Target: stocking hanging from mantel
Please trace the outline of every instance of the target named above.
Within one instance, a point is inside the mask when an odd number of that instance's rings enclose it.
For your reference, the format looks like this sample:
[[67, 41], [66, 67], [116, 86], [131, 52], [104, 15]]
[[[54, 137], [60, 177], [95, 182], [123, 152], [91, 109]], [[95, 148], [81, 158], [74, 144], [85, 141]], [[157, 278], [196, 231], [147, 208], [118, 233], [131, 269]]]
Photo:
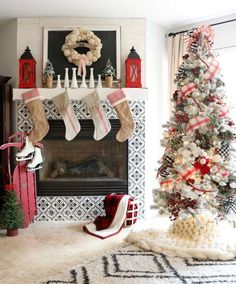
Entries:
[[82, 98], [84, 101], [88, 111], [92, 118], [94, 125], [94, 139], [98, 141], [102, 139], [108, 134], [111, 129], [111, 125], [103, 109], [100, 98], [96, 92], [94, 92]]
[[126, 141], [131, 135], [134, 131], [135, 125], [125, 94], [122, 89], [118, 89], [112, 93], [107, 96], [108, 99], [111, 104], [115, 109], [117, 113], [120, 120], [121, 126], [121, 127], [116, 136], [117, 141], [122, 142]]
[[75, 114], [73, 109], [68, 95], [67, 92], [65, 92], [61, 94], [54, 97], [53, 96], [53, 101], [57, 111], [60, 113], [63, 119], [65, 125], [66, 131], [65, 136], [66, 140], [70, 141], [74, 139], [75, 137], [79, 132], [81, 128], [80, 124]]
[[29, 91], [22, 94], [23, 100], [30, 112], [31, 118], [33, 124], [33, 128], [32, 130], [29, 134], [28, 139], [34, 144], [35, 144], [40, 141], [45, 137], [49, 130], [49, 125], [47, 119], [39, 93], [37, 89], [34, 89]]

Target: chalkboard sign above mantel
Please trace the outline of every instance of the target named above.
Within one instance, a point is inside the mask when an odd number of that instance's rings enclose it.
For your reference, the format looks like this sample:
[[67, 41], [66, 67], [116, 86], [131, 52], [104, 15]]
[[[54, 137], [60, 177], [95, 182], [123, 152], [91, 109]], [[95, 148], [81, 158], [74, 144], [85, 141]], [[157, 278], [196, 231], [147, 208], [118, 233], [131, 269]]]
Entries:
[[[116, 76], [115, 80], [120, 80], [120, 27], [118, 26], [97, 27], [79, 26], [84, 29], [92, 31], [98, 38], [100, 38], [103, 46], [101, 50], [101, 57], [95, 62], [91, 66], [87, 66], [86, 69], [87, 72], [86, 79], [89, 79], [89, 68], [94, 68], [94, 77], [96, 81], [98, 74], [101, 74], [106, 65], [108, 59], [109, 57], [113, 66], [116, 70]], [[72, 79], [72, 71], [71, 69], [77, 66], [71, 63], [70, 63], [64, 55], [62, 49], [62, 47], [65, 41], [65, 37], [77, 27], [44, 27], [44, 39], [43, 62], [43, 68], [45, 65], [48, 58], [52, 62], [56, 75], [61, 75], [61, 79], [64, 80], [65, 68], [70, 68], [69, 70], [69, 78]], [[87, 54], [88, 48], [84, 47], [79, 47], [75, 49], [81, 54], [83, 53]]]

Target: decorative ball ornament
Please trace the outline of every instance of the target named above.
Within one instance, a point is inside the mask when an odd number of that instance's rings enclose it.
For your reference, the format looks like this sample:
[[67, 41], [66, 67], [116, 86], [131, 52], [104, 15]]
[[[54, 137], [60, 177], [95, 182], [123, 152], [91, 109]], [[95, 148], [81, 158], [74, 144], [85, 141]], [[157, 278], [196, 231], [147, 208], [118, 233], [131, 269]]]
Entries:
[[128, 56], [128, 57], [125, 62], [126, 66], [126, 87], [131, 88], [140, 88], [142, 87], [141, 80], [141, 61], [140, 56], [139, 56], [133, 46]]
[[[78, 66], [78, 75], [82, 77], [82, 74], [86, 75], [86, 66], [90, 66], [94, 62], [95, 62], [101, 57], [101, 53], [102, 45], [100, 38], [99, 38], [91, 31], [80, 28], [76, 28], [69, 34], [65, 37], [65, 42], [62, 47], [62, 50], [64, 54], [67, 58], [69, 62], [74, 64]], [[89, 51], [85, 54], [81, 54], [75, 49], [79, 47], [85, 47], [89, 49]]]
[[21, 56], [19, 60], [19, 82], [18, 87], [21, 88], [36, 88], [36, 62], [32, 55], [30, 50], [28, 46], [27, 47], [24, 52]]

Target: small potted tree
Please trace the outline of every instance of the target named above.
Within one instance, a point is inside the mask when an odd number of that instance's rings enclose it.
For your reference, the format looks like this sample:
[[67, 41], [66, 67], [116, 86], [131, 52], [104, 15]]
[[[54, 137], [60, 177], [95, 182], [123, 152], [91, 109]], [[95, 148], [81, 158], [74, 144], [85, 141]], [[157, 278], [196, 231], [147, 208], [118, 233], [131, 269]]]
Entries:
[[53, 82], [53, 77], [55, 74], [55, 72], [52, 64], [48, 59], [45, 66], [45, 67], [43, 71], [43, 81], [47, 89], [48, 88], [52, 88]]
[[15, 191], [11, 185], [6, 185], [4, 195], [2, 208], [0, 214], [1, 219], [0, 220], [1, 226], [7, 229], [7, 236], [17, 236], [18, 234], [18, 228], [23, 227], [24, 223], [24, 216], [21, 204], [19, 202], [17, 193]]
[[113, 67], [110, 59], [110, 57], [107, 61], [106, 65], [102, 73], [102, 77], [105, 78], [106, 86], [106, 87], [111, 88], [112, 88], [113, 82], [113, 77], [117, 76], [116, 75], [116, 71], [114, 67]]

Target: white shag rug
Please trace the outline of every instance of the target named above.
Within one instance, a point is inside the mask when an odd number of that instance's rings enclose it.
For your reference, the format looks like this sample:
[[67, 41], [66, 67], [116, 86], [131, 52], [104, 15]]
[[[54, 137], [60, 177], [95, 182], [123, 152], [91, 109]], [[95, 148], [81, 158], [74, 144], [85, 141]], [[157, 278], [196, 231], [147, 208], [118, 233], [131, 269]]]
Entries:
[[194, 258], [187, 259], [167, 256], [162, 253], [155, 253], [151, 251], [145, 251], [140, 249], [135, 246], [130, 245], [95, 258], [87, 262], [72, 268], [62, 274], [50, 277], [46, 280], [36, 282], [42, 284], [68, 283], [73, 284], [158, 284], [167, 284], [190, 283], [194, 284], [207, 283], [236, 283], [236, 259], [232, 260], [205, 260]]
[[203, 242], [195, 242], [191, 240], [183, 239], [179, 238], [174, 235], [169, 233], [168, 228], [164, 230], [155, 230], [151, 229], [142, 231], [132, 232], [127, 236], [126, 241], [131, 244], [134, 244], [139, 247], [146, 250], [152, 250], [153, 252], [166, 254], [166, 255], [174, 257], [179, 257], [188, 258], [193, 257], [201, 259], [221, 260], [225, 260], [234, 259], [236, 256], [236, 228], [233, 228], [223, 222], [218, 224], [217, 234], [213, 240], [207, 240]]

